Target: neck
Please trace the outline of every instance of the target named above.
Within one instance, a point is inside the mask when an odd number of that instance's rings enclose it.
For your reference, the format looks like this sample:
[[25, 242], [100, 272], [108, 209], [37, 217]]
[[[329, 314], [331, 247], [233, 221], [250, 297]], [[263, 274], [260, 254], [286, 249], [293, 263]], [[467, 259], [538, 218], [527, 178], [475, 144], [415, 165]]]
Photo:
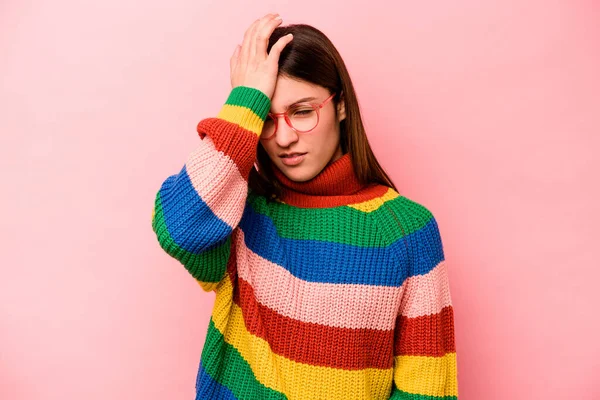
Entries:
[[[292, 205], [312, 208], [337, 206], [364, 201], [374, 197], [374, 185], [363, 184], [356, 175], [350, 153], [346, 153], [336, 160], [325, 166], [319, 174], [307, 181], [301, 182], [290, 180], [274, 163], [272, 169], [282, 189], [279, 201]], [[382, 192], [379, 188], [376, 193]]]

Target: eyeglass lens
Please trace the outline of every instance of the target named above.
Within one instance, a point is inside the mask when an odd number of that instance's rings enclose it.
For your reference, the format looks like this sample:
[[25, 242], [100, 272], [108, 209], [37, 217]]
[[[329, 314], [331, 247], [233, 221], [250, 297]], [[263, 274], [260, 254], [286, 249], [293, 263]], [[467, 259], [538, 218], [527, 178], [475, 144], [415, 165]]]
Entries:
[[[287, 110], [287, 114], [292, 127], [300, 133], [312, 130], [316, 127], [318, 120], [317, 110], [310, 105], [298, 105]], [[261, 137], [268, 138], [272, 136], [275, 132], [276, 128], [275, 129], [276, 123], [270, 116], [267, 116], [262, 131]], [[282, 121], [278, 121], [278, 124], [286, 123]]]

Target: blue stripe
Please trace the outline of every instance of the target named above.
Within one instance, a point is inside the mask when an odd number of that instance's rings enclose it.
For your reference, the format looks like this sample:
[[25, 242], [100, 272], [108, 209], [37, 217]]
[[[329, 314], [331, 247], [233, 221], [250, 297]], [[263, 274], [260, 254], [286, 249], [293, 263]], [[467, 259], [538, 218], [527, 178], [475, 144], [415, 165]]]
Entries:
[[[246, 206], [239, 228], [244, 231], [246, 246], [252, 251], [262, 257], [285, 268], [295, 277], [312, 282], [347, 284], [361, 284], [400, 287], [407, 277], [427, 273], [444, 259], [444, 255], [437, 225], [433, 218], [423, 227], [405, 237], [401, 237], [388, 247], [366, 247], [312, 240], [281, 238], [277, 233], [276, 227], [270, 217], [256, 212], [252, 207]], [[412, 250], [410, 256], [406, 249], [407, 244]]]
[[218, 217], [214, 213], [199, 195], [194, 188], [184, 165], [180, 173], [169, 177], [164, 181], [160, 189], [160, 197], [165, 223], [168, 231], [174, 242], [181, 248], [193, 254], [198, 254], [222, 244], [232, 232], [232, 228]]
[[442, 240], [437, 222], [433, 216], [424, 227], [412, 234], [410, 242], [413, 242], [416, 249], [416, 261], [410, 274], [412, 276], [425, 274], [432, 270], [436, 265], [445, 259]]
[[213, 379], [204, 369], [201, 362], [198, 372], [196, 382], [196, 400], [214, 399], [215, 400], [237, 400], [237, 399], [230, 390]]

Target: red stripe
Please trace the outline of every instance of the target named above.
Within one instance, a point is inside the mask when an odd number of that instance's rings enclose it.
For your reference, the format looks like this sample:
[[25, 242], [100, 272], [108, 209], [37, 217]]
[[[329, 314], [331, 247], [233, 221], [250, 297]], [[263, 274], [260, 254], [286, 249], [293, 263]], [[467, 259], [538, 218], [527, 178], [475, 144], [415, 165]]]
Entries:
[[394, 356], [402, 355], [429, 356], [441, 357], [448, 353], [456, 352], [455, 346], [453, 309], [452, 306], [446, 306], [440, 312], [436, 314], [411, 318], [400, 316], [397, 318], [395, 331], [397, 336], [395, 339]]
[[205, 118], [198, 123], [197, 128], [197, 132], [202, 140], [207, 135], [212, 139], [217, 150], [221, 151], [232, 159], [235, 163], [241, 175], [247, 180], [256, 158], [256, 148], [258, 144], [258, 137], [255, 133], [236, 124], [220, 118]]
[[355, 329], [324, 326], [320, 324], [303, 322], [281, 315], [275, 311], [259, 303], [256, 299], [253, 287], [247, 282], [237, 276], [235, 257], [235, 244], [232, 248], [232, 256], [228, 265], [228, 272], [233, 288], [233, 301], [241, 308], [246, 328], [248, 332], [263, 339], [269, 344], [272, 351], [291, 360], [311, 365], [322, 366], [348, 370], [358, 370], [366, 368], [388, 369], [393, 367], [393, 330]]

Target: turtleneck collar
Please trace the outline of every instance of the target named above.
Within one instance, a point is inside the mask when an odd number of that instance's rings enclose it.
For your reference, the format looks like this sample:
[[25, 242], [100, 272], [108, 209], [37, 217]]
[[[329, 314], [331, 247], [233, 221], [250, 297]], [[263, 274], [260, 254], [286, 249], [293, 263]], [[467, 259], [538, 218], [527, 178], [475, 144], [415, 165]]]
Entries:
[[359, 181], [354, 170], [350, 153], [346, 153], [338, 159], [324, 167], [322, 171], [310, 180], [303, 182], [297, 182], [290, 179], [273, 163], [273, 170], [276, 177], [285, 191], [299, 192], [304, 194], [316, 196], [330, 196], [349, 195], [357, 192], [364, 187]]
[[360, 182], [354, 170], [350, 153], [346, 153], [338, 159], [324, 167], [322, 171], [310, 180], [302, 182], [297, 182], [290, 179], [272, 162], [272, 169], [282, 188], [282, 192], [279, 200], [290, 205], [313, 208], [320, 207], [330, 207], [360, 202], [371, 199], [385, 192], [386, 188], [376, 184], [366, 185]]

